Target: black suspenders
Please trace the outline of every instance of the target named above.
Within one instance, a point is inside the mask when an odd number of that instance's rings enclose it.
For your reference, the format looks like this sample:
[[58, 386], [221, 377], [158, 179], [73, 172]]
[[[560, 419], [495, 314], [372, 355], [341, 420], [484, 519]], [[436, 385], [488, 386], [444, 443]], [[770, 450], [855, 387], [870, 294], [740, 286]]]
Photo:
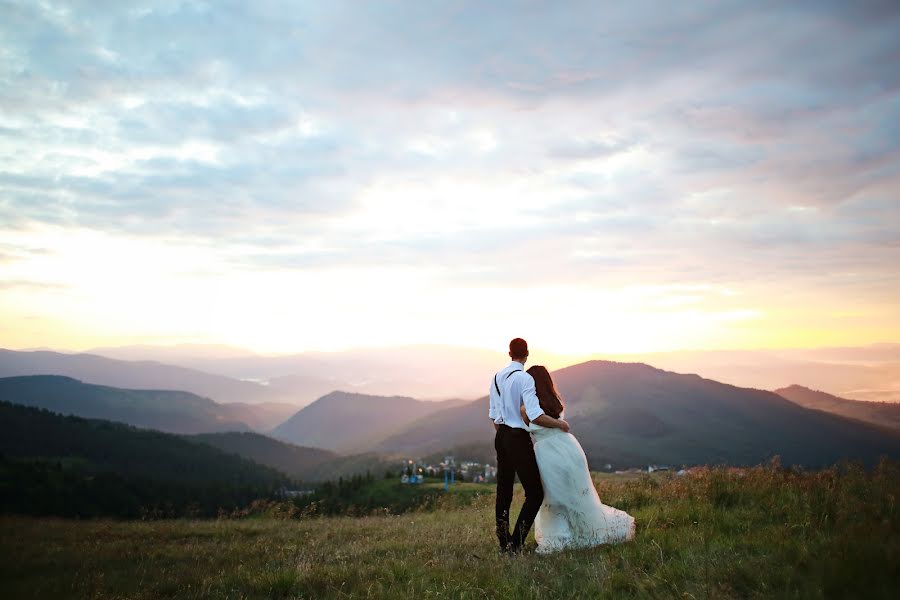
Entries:
[[[495, 388], [498, 394], [498, 396], [502, 396], [499, 387], [497, 383], [497, 376], [495, 373], [494, 382]], [[515, 369], [508, 374], [505, 379], [507, 379], [513, 374], [516, 372], [520, 372], [522, 370], [520, 369]]]
[[[499, 397], [500, 397], [502, 401], [502, 395], [499, 387], [497, 381], [497, 374], [495, 374], [494, 381], [495, 388]], [[507, 374], [505, 380], [509, 378], [513, 374], [517, 372], [521, 372], [523, 369], [516, 369]], [[502, 412], [500, 417], [501, 421], [500, 425], [503, 424]]]

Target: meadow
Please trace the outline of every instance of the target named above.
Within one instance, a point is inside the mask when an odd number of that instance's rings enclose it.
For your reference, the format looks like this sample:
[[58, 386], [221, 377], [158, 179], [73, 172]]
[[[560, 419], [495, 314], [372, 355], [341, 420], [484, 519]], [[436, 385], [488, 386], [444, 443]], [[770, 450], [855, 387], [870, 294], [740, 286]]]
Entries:
[[635, 542], [544, 556], [529, 553], [516, 557], [498, 556], [492, 532], [493, 487], [462, 485], [464, 502], [454, 492], [411, 511], [395, 514], [374, 510], [366, 516], [309, 516], [283, 504], [261, 504], [239, 516], [218, 519], [138, 521], [72, 520], [10, 516], [0, 517], [0, 598], [45, 598], [149, 599], [350, 598], [894, 598], [900, 595], [900, 465], [883, 461], [874, 471], [848, 464], [812, 473], [785, 469], [776, 464], [750, 469], [696, 469], [685, 475], [621, 477], [598, 474], [595, 479], [603, 501], [633, 513], [639, 525]]

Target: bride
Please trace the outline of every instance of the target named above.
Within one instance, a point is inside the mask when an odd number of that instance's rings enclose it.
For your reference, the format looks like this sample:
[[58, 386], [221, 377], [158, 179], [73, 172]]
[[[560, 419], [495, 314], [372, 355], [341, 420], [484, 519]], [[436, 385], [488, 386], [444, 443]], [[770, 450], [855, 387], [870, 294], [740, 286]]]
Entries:
[[[546, 553], [564, 549], [586, 547], [607, 543], [633, 540], [635, 533], [635, 519], [625, 512], [603, 504], [600, 500], [591, 478], [585, 454], [575, 436], [560, 429], [551, 429], [529, 422], [522, 406], [523, 418], [534, 438], [534, 450], [544, 491], [544, 501], [535, 520], [535, 533], [538, 553]], [[554, 418], [560, 418], [564, 407], [562, 399], [556, 390], [548, 370], [542, 366], [533, 366], [526, 371], [533, 377], [540, 406], [545, 413]]]

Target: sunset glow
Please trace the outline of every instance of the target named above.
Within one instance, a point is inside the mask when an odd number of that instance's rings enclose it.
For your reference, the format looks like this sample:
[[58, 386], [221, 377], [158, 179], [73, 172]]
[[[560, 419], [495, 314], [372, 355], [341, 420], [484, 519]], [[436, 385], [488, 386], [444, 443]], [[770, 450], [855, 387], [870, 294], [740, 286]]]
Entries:
[[[268, 353], [430, 343], [497, 349], [519, 334], [552, 354], [581, 355], [697, 349], [796, 348], [900, 341], [900, 149], [896, 22], [834, 6], [786, 9], [778, 15], [723, 8], [714, 15], [688, 6], [668, 16], [641, 4], [598, 7], [573, 20], [550, 5], [502, 15], [478, 4], [406, 10], [353, 3], [283, 12], [268, 2], [238, 11], [183, 4], [102, 6], [15, 2], [2, 22], [0, 82], [0, 347], [82, 350], [102, 345], [224, 343]], [[389, 26], [394, 36], [373, 35]]]

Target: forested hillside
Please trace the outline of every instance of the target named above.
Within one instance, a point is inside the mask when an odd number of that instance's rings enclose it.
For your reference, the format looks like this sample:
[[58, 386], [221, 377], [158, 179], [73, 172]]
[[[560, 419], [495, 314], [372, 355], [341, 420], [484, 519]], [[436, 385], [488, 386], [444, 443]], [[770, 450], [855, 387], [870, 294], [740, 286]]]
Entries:
[[107, 515], [129, 517], [148, 515], [172, 516], [188, 514], [214, 516], [220, 509], [231, 510], [257, 498], [270, 497], [291, 483], [287, 476], [275, 470], [204, 444], [173, 435], [105, 421], [58, 415], [44, 410], [0, 402], [0, 512], [73, 516]]

